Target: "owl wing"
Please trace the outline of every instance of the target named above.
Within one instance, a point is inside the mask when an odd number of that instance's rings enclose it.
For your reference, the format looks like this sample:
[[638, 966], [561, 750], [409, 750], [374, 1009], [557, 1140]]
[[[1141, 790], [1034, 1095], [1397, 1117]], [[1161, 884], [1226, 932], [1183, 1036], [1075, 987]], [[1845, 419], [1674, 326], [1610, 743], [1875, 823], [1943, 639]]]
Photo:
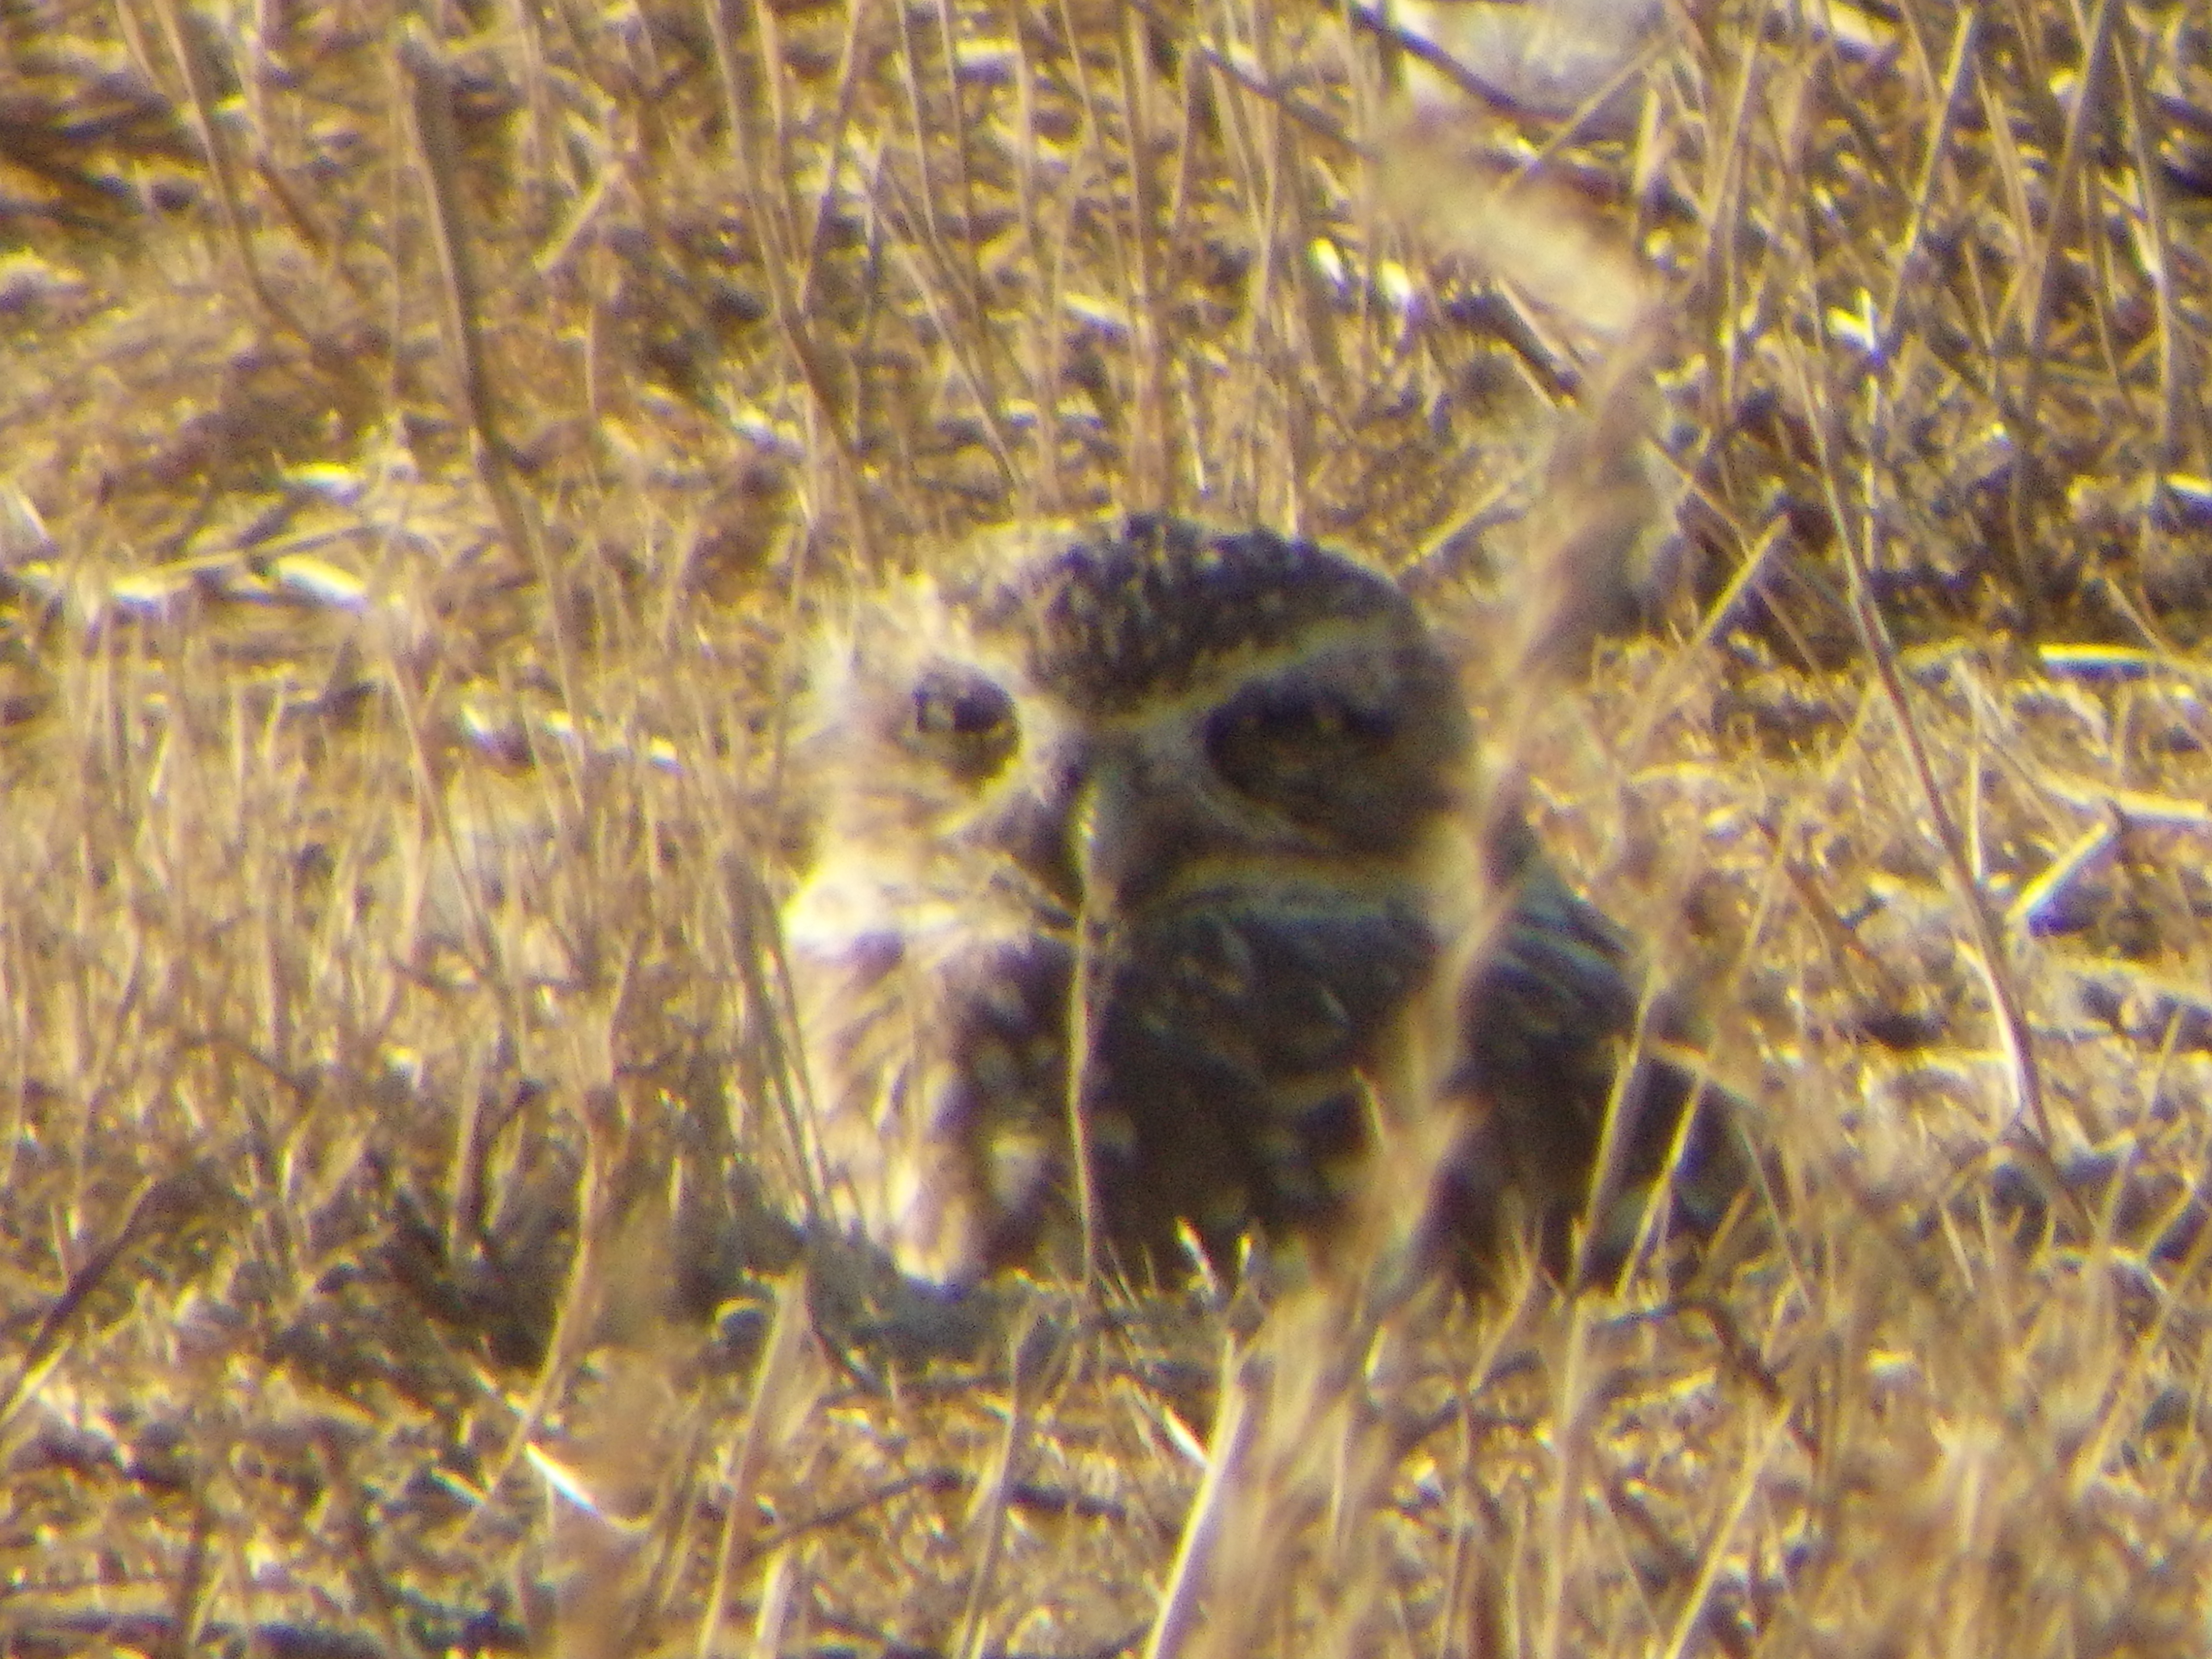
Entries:
[[[1574, 1225], [1585, 1215], [1610, 1109], [1621, 1114], [1605, 1194], [1596, 1206], [1598, 1234], [1585, 1249], [1585, 1272], [1595, 1282], [1615, 1277], [1633, 1247], [1652, 1187], [1666, 1174], [1686, 1112], [1694, 1111], [1676, 1211], [1695, 1230], [1710, 1231], [1740, 1184], [1735, 1140], [1724, 1120], [1733, 1102], [1681, 1056], [1680, 1011], [1663, 997], [1644, 1018], [1644, 1041], [1638, 1042], [1640, 975], [1627, 935], [1603, 913], [1569, 889], [1526, 837], [1517, 837], [1500, 873], [1510, 903], [1492, 940], [1468, 973], [1460, 996], [1463, 1051], [1445, 1091], [1468, 1115], [1468, 1127], [1442, 1172], [1436, 1220], [1465, 1271], [1476, 1271], [1522, 1213], [1537, 1222], [1547, 1266], [1565, 1272]], [[1633, 1053], [1635, 1070], [1623, 1081], [1619, 1072]]]

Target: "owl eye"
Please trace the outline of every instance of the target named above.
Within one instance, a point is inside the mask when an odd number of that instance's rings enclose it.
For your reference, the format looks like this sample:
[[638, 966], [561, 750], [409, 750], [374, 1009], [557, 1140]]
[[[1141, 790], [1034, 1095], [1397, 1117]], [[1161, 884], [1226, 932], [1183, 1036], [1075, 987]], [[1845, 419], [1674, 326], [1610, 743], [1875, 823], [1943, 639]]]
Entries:
[[1252, 688], [1218, 709], [1208, 722], [1206, 740], [1207, 756], [1218, 774], [1242, 793], [1288, 805], [1328, 786], [1332, 776], [1388, 748], [1399, 730], [1398, 715], [1390, 708], [1350, 696], [1340, 689], [1328, 686], [1273, 684]]
[[1012, 753], [1018, 736], [1013, 700], [1003, 688], [982, 676], [948, 666], [927, 671], [911, 690], [910, 735], [915, 747], [936, 757], [960, 775], [981, 780], [1000, 770]]

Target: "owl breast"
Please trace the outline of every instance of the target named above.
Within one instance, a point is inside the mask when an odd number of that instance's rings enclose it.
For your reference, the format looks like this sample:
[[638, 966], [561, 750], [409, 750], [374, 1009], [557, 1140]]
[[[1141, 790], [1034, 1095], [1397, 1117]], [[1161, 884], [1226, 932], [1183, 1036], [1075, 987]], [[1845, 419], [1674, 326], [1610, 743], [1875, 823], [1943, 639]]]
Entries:
[[1098, 1028], [1082, 1087], [1102, 1212], [1112, 1236], [1158, 1256], [1171, 1247], [1177, 1221], [1188, 1222], [1216, 1259], [1224, 1259], [1241, 1231], [1325, 1231], [1346, 1203], [1368, 1133], [1368, 1098], [1361, 1079], [1438, 956], [1438, 945], [1411, 898], [1395, 903], [1291, 882], [1262, 891], [1202, 892], [1143, 921], [1103, 970]]

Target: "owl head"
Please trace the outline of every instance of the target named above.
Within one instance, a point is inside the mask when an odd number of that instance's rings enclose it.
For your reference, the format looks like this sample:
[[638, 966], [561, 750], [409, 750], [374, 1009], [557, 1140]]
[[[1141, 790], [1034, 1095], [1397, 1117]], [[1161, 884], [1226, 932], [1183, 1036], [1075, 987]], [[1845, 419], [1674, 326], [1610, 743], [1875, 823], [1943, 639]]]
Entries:
[[890, 588], [817, 642], [801, 761], [819, 819], [814, 863], [785, 910], [817, 1167], [830, 1209], [920, 1279], [955, 1284], [1040, 1249], [1065, 1252], [1085, 1213], [1127, 1269], [1159, 1264], [1184, 1223], [1217, 1248], [1244, 1231], [1323, 1226], [1345, 1202], [1349, 1165], [1369, 1139], [1367, 1073], [1445, 947], [1437, 848], [1470, 819], [1471, 732], [1453, 667], [1407, 599], [1386, 577], [1309, 542], [1136, 515], [1107, 525], [1000, 541], [967, 571]]

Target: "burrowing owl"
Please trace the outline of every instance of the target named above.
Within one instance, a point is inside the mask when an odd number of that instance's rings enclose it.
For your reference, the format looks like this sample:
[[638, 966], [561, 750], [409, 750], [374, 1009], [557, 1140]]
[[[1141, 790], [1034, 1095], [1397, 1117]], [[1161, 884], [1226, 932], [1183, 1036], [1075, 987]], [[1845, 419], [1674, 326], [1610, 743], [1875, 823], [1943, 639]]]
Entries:
[[[1610, 1103], [1619, 1096], [1630, 1163], [1648, 1176], [1662, 1162], [1692, 1085], [1666, 1061], [1647, 1060], [1617, 1090], [1616, 1070], [1638, 1015], [1620, 933], [1559, 883], [1522, 833], [1481, 830], [1469, 720], [1453, 666], [1409, 601], [1386, 577], [1310, 543], [1139, 515], [1083, 533], [1029, 537], [963, 577], [914, 583], [874, 601], [817, 651], [805, 756], [820, 809], [817, 860], [783, 915], [811, 1098], [817, 1175], [834, 1211], [920, 1280], [955, 1285], [1043, 1249], [1064, 1261], [1085, 1220], [1127, 1272], [1173, 1270], [1181, 1223], [1217, 1252], [1249, 1231], [1328, 1237], [1376, 1127], [1376, 1086], [1420, 1006], [1446, 1008], [1450, 1054], [1431, 1070], [1434, 1097], [1462, 1125], [1433, 1199], [1437, 1230], [1479, 1267], [1516, 1208], [1557, 1229], [1582, 1206]], [[1462, 950], [1486, 890], [1498, 896], [1485, 944]]]

